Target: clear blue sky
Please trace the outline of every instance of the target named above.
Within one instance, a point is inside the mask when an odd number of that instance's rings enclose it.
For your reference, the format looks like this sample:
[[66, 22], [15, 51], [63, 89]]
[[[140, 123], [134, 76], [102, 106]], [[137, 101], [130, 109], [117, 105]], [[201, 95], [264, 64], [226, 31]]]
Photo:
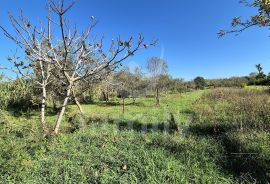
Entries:
[[[254, 14], [255, 10], [245, 7], [237, 2], [240, 0], [203, 0], [198, 1], [184, 0], [78, 0], [76, 5], [68, 15], [71, 20], [76, 23], [82, 28], [86, 25], [92, 15], [98, 19], [99, 23], [94, 32], [104, 35], [108, 42], [114, 37], [121, 35], [125, 36], [132, 35], [142, 32], [145, 37], [150, 40], [154, 38], [160, 39], [157, 47], [142, 51], [135, 56], [125, 62], [124, 64], [145, 66], [147, 58], [154, 56], [163, 56], [168, 62], [170, 74], [175, 77], [183, 78], [189, 80], [201, 75], [207, 78], [217, 78], [247, 75], [255, 70], [254, 64], [262, 63], [266, 73], [270, 72], [270, 31], [266, 29], [254, 28], [249, 30], [238, 36], [230, 35], [222, 39], [218, 39], [216, 34], [220, 28], [229, 28], [231, 20], [234, 16], [241, 15], [246, 16]], [[46, 15], [45, 4], [47, 0], [1, 0], [0, 23], [8, 29], [10, 28], [7, 18], [8, 11], [17, 14], [20, 8], [33, 21]], [[10, 49], [15, 49], [15, 45], [0, 33], [0, 64], [5, 66], [6, 60], [6, 56], [10, 54]]]

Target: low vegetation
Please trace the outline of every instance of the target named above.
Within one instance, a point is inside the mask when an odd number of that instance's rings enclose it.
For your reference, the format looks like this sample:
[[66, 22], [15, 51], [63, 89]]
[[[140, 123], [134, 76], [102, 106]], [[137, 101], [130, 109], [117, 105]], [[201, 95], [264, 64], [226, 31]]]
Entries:
[[[269, 180], [270, 137], [268, 122], [268, 108], [259, 104], [268, 99], [267, 92], [263, 91], [239, 89], [217, 89], [180, 94], [162, 95], [160, 107], [156, 106], [154, 98], [139, 98], [134, 105], [132, 99], [128, 99], [126, 113], [122, 114], [121, 106], [117, 100], [109, 104], [102, 102], [82, 106], [85, 110], [85, 116], [77, 115], [78, 110], [75, 104], [68, 109], [71, 118], [66, 118], [63, 124], [63, 131], [61, 135], [44, 139], [36, 123], [38, 112], [32, 111], [27, 112], [7, 111], [1, 111], [1, 117], [6, 117], [1, 120], [1, 134], [0, 171], [1, 181], [7, 182], [36, 183], [61, 183], [65, 182], [98, 183], [180, 183], [184, 182], [205, 183], [264, 182]], [[53, 122], [56, 117], [53, 113], [47, 122]], [[250, 101], [240, 101], [243, 97], [248, 98]], [[236, 111], [237, 108], [242, 108], [242, 111]], [[257, 107], [250, 109], [250, 105]]]
[[[63, 0], [49, 0], [47, 4], [47, 15], [41, 19], [47, 22], [34, 25], [22, 12], [18, 18], [9, 13], [10, 30], [0, 24], [0, 29], [8, 39], [14, 42], [25, 55], [19, 57], [16, 52], [6, 59], [11, 63], [0, 69], [5, 70], [5, 74], [15, 73], [17, 77], [0, 75], [0, 183], [223, 183], [270, 183], [270, 93], [270, 74], [266, 75], [261, 64], [255, 65], [257, 71], [247, 76], [208, 80], [200, 76], [191, 81], [175, 78], [169, 75], [167, 60], [155, 56], [148, 58], [146, 68], [138, 67], [133, 69], [128, 67], [120, 68], [125, 60], [141, 50], [156, 46], [157, 40], [146, 41], [142, 34], [137, 37], [123, 38], [119, 36], [108, 43], [103, 43], [103, 37], [92, 36], [92, 30], [97, 24], [94, 16], [89, 17], [89, 24], [84, 31], [78, 31], [76, 26], [70, 25], [67, 14], [73, 8], [75, 1], [68, 4]], [[233, 18], [231, 31], [222, 30], [218, 33], [220, 37], [230, 33], [239, 33], [253, 26], [270, 27], [270, 0], [241, 1], [241, 3], [258, 10], [257, 14], [244, 20], [240, 17]]]

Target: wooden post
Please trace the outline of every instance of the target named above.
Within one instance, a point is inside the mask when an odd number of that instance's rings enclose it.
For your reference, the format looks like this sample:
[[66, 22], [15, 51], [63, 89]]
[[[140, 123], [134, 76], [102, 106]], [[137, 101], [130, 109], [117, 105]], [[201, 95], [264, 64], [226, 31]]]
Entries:
[[123, 100], [122, 104], [123, 110], [122, 108], [123, 115], [125, 112], [125, 98], [122, 98], [122, 102]]

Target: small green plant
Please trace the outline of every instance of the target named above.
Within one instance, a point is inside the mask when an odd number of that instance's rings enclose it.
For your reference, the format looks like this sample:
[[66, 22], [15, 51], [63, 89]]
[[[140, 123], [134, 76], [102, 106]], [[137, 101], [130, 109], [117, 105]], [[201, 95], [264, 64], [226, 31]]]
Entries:
[[241, 83], [240, 85], [241, 89], [242, 87], [243, 89], [247, 87], [247, 84], [245, 83]]

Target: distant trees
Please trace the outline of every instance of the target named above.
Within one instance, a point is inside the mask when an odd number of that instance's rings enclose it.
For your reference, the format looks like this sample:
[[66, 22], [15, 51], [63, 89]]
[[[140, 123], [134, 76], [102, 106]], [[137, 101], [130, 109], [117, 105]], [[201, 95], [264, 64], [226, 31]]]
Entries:
[[136, 67], [132, 72], [130, 68], [127, 67], [122, 70], [116, 73], [115, 72], [114, 78], [115, 76], [115, 81], [117, 81], [119, 85], [118, 85], [121, 90], [125, 89], [125, 90], [129, 92], [129, 93], [133, 99], [133, 104], [135, 104], [136, 98], [137, 97], [140, 90], [144, 88], [143, 77], [143, 73], [141, 69], [142, 68]]
[[207, 85], [207, 84], [206, 80], [202, 77], [199, 76], [195, 78], [194, 81], [196, 89], [204, 89]]
[[222, 87], [239, 87], [244, 83], [249, 84], [249, 77], [233, 77], [229, 78], [217, 79], [207, 80], [209, 88], [210, 87], [215, 87], [213, 88]]
[[157, 57], [153, 57], [149, 59], [148, 58], [147, 64], [147, 68], [151, 76], [151, 81], [153, 86], [155, 90], [156, 101], [156, 105], [160, 105], [160, 81], [162, 75], [167, 73], [168, 67], [166, 60]]
[[[13, 63], [19, 74], [32, 79], [42, 90], [40, 98], [41, 108], [41, 123], [45, 133], [47, 128], [45, 116], [45, 109], [47, 101], [48, 89], [49, 84], [53, 81], [59, 81], [59, 87], [61, 87], [62, 99], [60, 110], [53, 130], [53, 134], [57, 134], [59, 130], [66, 107], [71, 98], [76, 96], [74, 89], [80, 84], [86, 83], [89, 84], [95, 80], [101, 79], [109, 73], [117, 68], [124, 60], [133, 55], [139, 50], [147, 48], [155, 44], [155, 42], [148, 44], [144, 43], [144, 38], [140, 34], [136, 42], [133, 37], [123, 41], [120, 37], [111, 41], [110, 47], [107, 51], [103, 45], [103, 39], [91, 38], [91, 33], [96, 24], [93, 16], [89, 21], [90, 23], [87, 29], [79, 33], [76, 26], [72, 27], [66, 17], [67, 12], [74, 6], [74, 1], [65, 7], [64, 0], [55, 1], [51, 0], [48, 6], [47, 27], [42, 24], [39, 26], [34, 25], [21, 13], [18, 19], [11, 15], [9, 17], [15, 33], [14, 35], [3, 27], [0, 27], [6, 36], [17, 44], [21, 48], [25, 51], [27, 62], [23, 62], [18, 56], [8, 58]], [[50, 16], [52, 12], [54, 15]], [[52, 19], [57, 18], [57, 20]]]
[[270, 77], [264, 74], [262, 65], [260, 64], [256, 64], [255, 67], [257, 71], [258, 72], [254, 72], [249, 75], [249, 85], [269, 85], [270, 81]]
[[249, 80], [249, 84], [252, 85], [256, 85], [256, 81], [257, 79], [256, 80], [257, 76], [257, 73], [255, 72], [251, 72], [248, 77]]
[[256, 64], [255, 66], [257, 70], [257, 74], [256, 78], [259, 80], [260, 79], [264, 79], [266, 76], [263, 71], [263, 69], [261, 65], [262, 64]]
[[179, 79], [175, 78], [177, 79], [172, 79], [172, 83], [170, 89], [172, 92], [177, 93], [177, 92], [180, 93], [188, 91], [188, 88], [186, 83], [183, 79]]
[[[233, 33], [237, 35], [250, 28], [255, 26], [259, 27], [268, 28], [270, 27], [270, 1], [268, 0], [241, 0], [240, 3], [243, 4], [248, 7], [255, 8], [253, 9], [257, 12], [256, 14], [244, 19], [240, 16], [238, 16], [232, 19], [231, 25], [231, 29], [227, 30], [222, 29], [218, 32], [218, 36], [221, 37], [225, 36], [227, 34], [231, 34]], [[269, 80], [267, 76], [262, 72], [263, 69], [259, 63], [256, 67], [258, 73], [256, 77], [256, 81], [251, 75], [252, 82], [250, 83], [255, 84], [264, 85], [269, 84]]]

